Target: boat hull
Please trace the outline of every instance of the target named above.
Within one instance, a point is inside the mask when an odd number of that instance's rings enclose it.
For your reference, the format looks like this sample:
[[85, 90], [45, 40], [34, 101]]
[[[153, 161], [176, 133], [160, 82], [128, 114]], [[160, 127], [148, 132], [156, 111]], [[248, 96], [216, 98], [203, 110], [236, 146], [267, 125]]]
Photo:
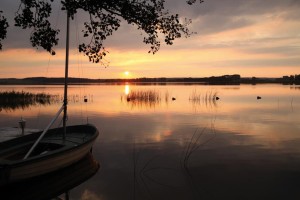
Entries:
[[[33, 152], [34, 155], [24, 160], [19, 158], [23, 153], [23, 149], [27, 150], [31, 145], [31, 140], [38, 137], [41, 133], [36, 133], [30, 137], [26, 138], [16, 138], [16, 139], [0, 145], [1, 150], [1, 145], [5, 147], [9, 146], [9, 144], [16, 144], [24, 142], [29, 144], [13, 149], [4, 150], [4, 154], [0, 152], [0, 179], [0, 185], [15, 182], [49, 173], [60, 169], [70, 165], [78, 161], [86, 155], [92, 148], [92, 146], [99, 133], [95, 127], [91, 125], [79, 125], [77, 126], [71, 126], [67, 127], [67, 131], [66, 140], [61, 140], [63, 128], [51, 129], [49, 132], [41, 142], [40, 146], [36, 152]], [[56, 146], [55, 149], [46, 151], [49, 146]], [[15, 157], [19, 157], [16, 160]]]
[[100, 167], [100, 164], [94, 159], [92, 154], [89, 153], [77, 162], [71, 165], [61, 169], [39, 176], [19, 182], [3, 186], [2, 188], [0, 185], [0, 193], [1, 197], [5, 197], [11, 200], [30, 200], [37, 199], [42, 200], [57, 199], [59, 198], [54, 198], [66, 192], [70, 192], [73, 188], [81, 184], [96, 174]]

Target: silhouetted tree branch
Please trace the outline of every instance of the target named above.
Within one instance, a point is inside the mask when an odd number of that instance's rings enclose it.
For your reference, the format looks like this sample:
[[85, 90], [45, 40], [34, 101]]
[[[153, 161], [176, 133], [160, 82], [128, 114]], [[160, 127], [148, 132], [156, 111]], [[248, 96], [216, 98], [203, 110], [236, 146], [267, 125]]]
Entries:
[[3, 15], [2, 17], [2, 13], [4, 12], [0, 11], [0, 51], [2, 48], [2, 40], [6, 38], [7, 30], [8, 26], [9, 26], [5, 17]]
[[[198, 0], [187, 0], [186, 2], [190, 5], [191, 5], [197, 2]], [[203, 0], [199, 0], [199, 2], [202, 3], [205, 1]]]
[[[62, 10], [66, 10], [70, 17], [73, 19], [78, 10], [83, 10], [89, 14], [89, 20], [84, 23], [84, 27], [82, 31], [83, 37], [90, 38], [89, 42], [80, 44], [78, 50], [88, 56], [90, 61], [97, 63], [107, 54], [103, 42], [116, 31], [120, 26], [121, 20], [125, 20], [129, 24], [137, 26], [137, 29], [142, 30], [146, 35], [143, 40], [143, 42], [150, 45], [149, 53], [156, 53], [159, 49], [161, 44], [160, 37], [163, 37], [163, 41], [168, 45], [172, 45], [174, 40], [183, 36], [188, 37], [193, 33], [189, 31], [188, 26], [192, 21], [187, 19], [181, 21], [178, 14], [171, 14], [165, 8], [165, 0], [61, 0]], [[15, 18], [15, 25], [26, 29], [28, 28], [33, 29], [30, 38], [33, 47], [42, 47], [53, 55], [56, 53], [53, 48], [58, 42], [59, 29], [54, 29], [48, 19], [49, 19], [52, 9], [52, 4], [53, 0], [21, 0], [20, 5]], [[187, 3], [191, 5], [198, 1], [196, 0], [186, 0]], [[4, 40], [6, 29], [0, 29], [5, 31], [4, 35], [1, 31]], [[8, 25], [7, 24], [4, 18], [4, 25]], [[204, 1], [199, 0], [200, 4]]]

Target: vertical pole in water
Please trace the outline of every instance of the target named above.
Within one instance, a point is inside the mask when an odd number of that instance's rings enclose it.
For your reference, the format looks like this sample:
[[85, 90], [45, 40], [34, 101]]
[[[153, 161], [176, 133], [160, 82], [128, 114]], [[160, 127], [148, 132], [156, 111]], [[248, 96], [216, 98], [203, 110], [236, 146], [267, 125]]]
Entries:
[[64, 130], [63, 139], [65, 139], [66, 134], [66, 130], [67, 112], [67, 107], [68, 101], [67, 97], [68, 81], [68, 73], [69, 55], [69, 17], [69, 11], [67, 11], [67, 22], [66, 39], [66, 51], [65, 68], [65, 75], [64, 92], [64, 111], [63, 122], [63, 126]]
[[65, 194], [65, 200], [69, 200], [69, 192], [68, 190]]

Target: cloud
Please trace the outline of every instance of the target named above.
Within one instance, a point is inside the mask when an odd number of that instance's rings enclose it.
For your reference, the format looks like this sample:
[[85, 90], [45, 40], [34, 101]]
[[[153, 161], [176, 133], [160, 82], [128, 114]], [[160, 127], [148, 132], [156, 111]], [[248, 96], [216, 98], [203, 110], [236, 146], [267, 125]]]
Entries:
[[287, 66], [291, 67], [295, 67], [299, 66], [300, 60], [300, 58], [282, 58], [278, 59], [241, 59], [228, 60], [225, 62], [221, 62], [218, 64], [222, 67], [232, 67], [236, 66], [237, 67], [241, 66], [248, 67], [263, 67], [261, 68], [267, 67], [271, 68], [276, 67], [283, 67]]
[[[190, 30], [198, 33], [189, 38], [183, 38], [176, 40], [172, 46], [161, 44], [161, 49], [154, 57], [147, 54], [150, 46], [143, 43], [143, 32], [123, 21], [119, 29], [103, 43], [109, 52], [108, 59], [111, 63], [111, 72], [125, 66], [129, 69], [138, 72], [143, 76], [169, 76], [170, 71], [168, 66], [173, 66], [174, 76], [192, 76], [197, 73], [207, 76], [231, 72], [246, 75], [264, 75], [268, 72], [258, 72], [259, 67], [271, 69], [273, 67], [282, 68], [289, 67], [295, 73], [299, 72], [300, 24], [300, 0], [268, 0], [264, 1], [258, 0], [206, 0], [201, 4], [197, 3], [192, 6], [186, 4], [186, 0], [166, 0], [166, 8], [172, 13], [177, 13], [183, 18], [188, 18], [194, 20], [190, 26]], [[31, 30], [24, 30], [13, 26], [14, 14], [18, 7], [18, 1], [2, 0], [0, 4], [1, 9], [9, 19], [10, 25], [8, 32], [8, 36], [3, 45], [3, 52], [12, 49], [32, 49], [29, 39]], [[81, 32], [84, 22], [87, 18], [86, 14], [80, 11], [71, 24], [71, 48], [75, 49], [84, 39]], [[65, 45], [65, 15], [56, 4], [53, 10], [51, 20], [54, 26], [61, 29], [59, 44], [56, 48], [58, 55]], [[282, 70], [271, 76], [282, 75], [286, 70]], [[2, 57], [3, 63], [12, 61]], [[27, 65], [34, 65], [35, 61], [28, 61]], [[16, 61], [12, 63], [7, 66], [19, 65]], [[247, 74], [239, 72], [245, 69], [248, 70]], [[276, 73], [270, 69], [268, 73]], [[88, 61], [85, 56], [84, 61]], [[140, 63], [137, 61], [145, 61]]]
[[[299, 13], [300, 4], [298, 0], [289, 0], [285, 1], [279, 0], [269, 0], [265, 1], [255, 0], [247, 1], [249, 0], [221, 0], [207, 0], [201, 4], [197, 3], [192, 6], [186, 4], [186, 0], [166, 0], [166, 9], [170, 10], [171, 13], [178, 13], [183, 17], [191, 18], [194, 21], [191, 27], [192, 30], [198, 32], [199, 35], [205, 35], [214, 34], [222, 32], [251, 26], [267, 19], [267, 17], [275, 17], [290, 21], [296, 21], [300, 19], [300, 11]], [[31, 47], [29, 40], [30, 32], [29, 30], [23, 30], [19, 28], [13, 27], [14, 21], [13, 23], [14, 14], [18, 7], [18, 1], [2, 0], [1, 3], [1, 8], [6, 16], [9, 18], [10, 26], [7, 39], [4, 43], [4, 48], [26, 48]], [[142, 43], [143, 38], [140, 31], [136, 30], [136, 27], [130, 26], [125, 23], [123, 23], [121, 28], [109, 38], [105, 43], [110, 46], [115, 47], [132, 49], [136, 48], [140, 49], [144, 47], [146, 52], [149, 48]], [[63, 34], [65, 25], [63, 19], [62, 21], [63, 14], [60, 14], [58, 23], [57, 20], [59, 13], [59, 7], [55, 3], [54, 5], [52, 23], [59, 28], [61, 28]], [[77, 18], [78, 30], [77, 30], [81, 36], [80, 29], [86, 16], [80, 12]], [[60, 44], [59, 48], [64, 45], [64, 37], [61, 33], [60, 38]]]
[[276, 46], [274, 47], [257, 47], [251, 48], [241, 49], [242, 51], [247, 53], [264, 54], [273, 54], [281, 56], [290, 56], [294, 57], [295, 56], [299, 56], [300, 48], [299, 46]]
[[[230, 29], [234, 29], [253, 24], [257, 23], [257, 20], [265, 20], [266, 16], [274, 16], [280, 17], [286, 20], [299, 20], [300, 16], [300, 12], [299, 11], [300, 5], [299, 1], [295, 0], [289, 0], [285, 1], [277, 0], [265, 0], [267, 1], [253, 0], [250, 1], [246, 0], [221, 0], [223, 1], [215, 0], [205, 0], [203, 4], [192, 6], [185, 6], [182, 0], [180, 5], [178, 2], [173, 4], [169, 2], [172, 12], [179, 11], [182, 16], [186, 16], [190, 18], [195, 22], [193, 28], [197, 28], [195, 30], [202, 34], [207, 34], [214, 33]], [[255, 20], [251, 20], [254, 18], [259, 18]], [[198, 21], [201, 24], [197, 24]]]

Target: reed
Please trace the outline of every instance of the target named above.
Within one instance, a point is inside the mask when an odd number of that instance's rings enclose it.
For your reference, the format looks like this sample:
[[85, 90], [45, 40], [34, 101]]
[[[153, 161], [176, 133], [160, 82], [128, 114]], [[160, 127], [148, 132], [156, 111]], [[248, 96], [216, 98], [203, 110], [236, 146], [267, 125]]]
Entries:
[[37, 93], [37, 94], [21, 91], [23, 92], [11, 91], [7, 91], [3, 92], [0, 92], [0, 110], [5, 109], [3, 110], [8, 110], [12, 109], [12, 110], [20, 108], [25, 108], [30, 106], [31, 105], [36, 105], [38, 104], [45, 105], [55, 101], [59, 101], [59, 96], [57, 95], [53, 95], [42, 93]]
[[165, 98], [165, 102], [167, 105], [170, 98], [170, 95], [168, 91], [166, 91], [164, 97], [165, 97], [164, 100]]
[[134, 101], [151, 102], [157, 102], [161, 101], [161, 97], [159, 92], [155, 90], [139, 90], [137, 91], [131, 91], [127, 96], [127, 101]]
[[121, 101], [125, 100], [132, 108], [136, 108], [136, 107], [140, 108], [144, 107], [153, 108], [161, 103], [161, 97], [160, 92], [159, 92], [155, 90], [139, 90], [133, 91], [132, 89], [129, 94], [124, 97], [121, 96]]
[[209, 90], [211, 91], [207, 91], [204, 93], [202, 93], [196, 90], [195, 90], [190, 94], [189, 99], [189, 101], [193, 103], [193, 105], [205, 105], [207, 107], [216, 107], [217, 105], [216, 101], [220, 98], [216, 95], [219, 94], [215, 91]]
[[203, 184], [199, 184], [199, 182], [195, 180], [193, 174], [190, 169], [190, 162], [193, 154], [198, 150], [207, 145], [212, 141], [215, 139], [216, 135], [215, 124], [215, 117], [211, 122], [210, 132], [206, 127], [205, 127], [200, 130], [196, 129], [193, 134], [189, 141], [187, 143], [185, 148], [182, 152], [180, 163], [181, 169], [186, 178], [187, 184], [190, 186], [194, 199], [206, 199], [205, 197], [207, 196], [207, 192], [204, 188], [205, 183]]

